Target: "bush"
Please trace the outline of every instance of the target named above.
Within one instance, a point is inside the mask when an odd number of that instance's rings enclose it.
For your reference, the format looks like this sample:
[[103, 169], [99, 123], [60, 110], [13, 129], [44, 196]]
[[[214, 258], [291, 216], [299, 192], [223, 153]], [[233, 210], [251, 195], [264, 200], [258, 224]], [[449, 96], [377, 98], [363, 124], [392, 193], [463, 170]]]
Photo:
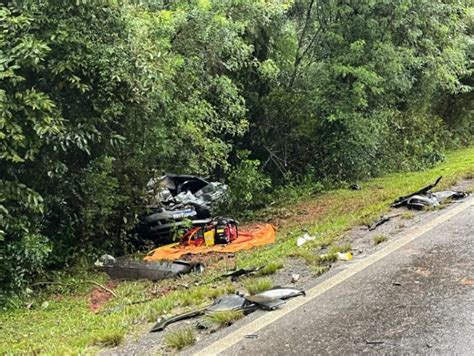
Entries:
[[227, 181], [229, 186], [229, 193], [226, 202], [226, 210], [234, 214], [247, 217], [250, 211], [265, 205], [269, 197], [266, 190], [271, 187], [271, 180], [259, 169], [261, 161], [249, 159], [249, 151], [241, 151], [239, 154], [240, 162], [230, 173]]

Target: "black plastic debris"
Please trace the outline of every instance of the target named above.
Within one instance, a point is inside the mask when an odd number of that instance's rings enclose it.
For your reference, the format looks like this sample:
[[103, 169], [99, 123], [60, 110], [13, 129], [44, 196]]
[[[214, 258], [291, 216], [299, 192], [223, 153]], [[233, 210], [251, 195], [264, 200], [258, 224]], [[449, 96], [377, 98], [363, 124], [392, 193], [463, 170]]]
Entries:
[[248, 339], [257, 339], [258, 337], [258, 335], [254, 334], [250, 334], [243, 336]]
[[230, 276], [231, 281], [235, 281], [239, 278], [243, 276], [248, 276], [255, 275], [261, 270], [265, 267], [264, 266], [260, 266], [260, 267], [245, 269], [240, 269], [232, 271], [225, 273], [218, 277], [218, 279], [229, 278]]
[[192, 273], [190, 272], [202, 273], [206, 267], [201, 263], [192, 263], [185, 261], [167, 261], [153, 262], [134, 260], [115, 260], [117, 261], [105, 263], [102, 267], [107, 274], [113, 279], [132, 280], [145, 279], [153, 281], [176, 277], [183, 274]]
[[396, 215], [384, 216], [383, 216], [378, 220], [367, 226], [369, 231], [373, 231], [374, 230], [379, 226], [389, 221], [393, 218], [400, 216], [402, 214], [394, 214]]
[[149, 332], [156, 332], [164, 330], [169, 325], [175, 322], [195, 317], [209, 313], [228, 311], [242, 311], [246, 315], [258, 309], [269, 310], [273, 310], [284, 303], [288, 299], [306, 294], [303, 290], [292, 288], [276, 287], [267, 291], [250, 296], [243, 296], [235, 294], [222, 296], [216, 299], [210, 306], [174, 316], [167, 319], [163, 318], [159, 319]]
[[456, 191], [441, 191], [443, 192], [428, 193], [424, 196], [417, 195], [413, 196], [409, 199], [407, 203], [407, 207], [413, 209], [422, 209], [429, 206], [438, 206], [442, 202], [448, 199], [452, 199], [456, 200], [465, 198], [469, 195], [468, 193]]
[[434, 183], [427, 186], [421, 189], [420, 190], [409, 195], [400, 197], [392, 203], [391, 207], [398, 207], [402, 206], [407, 205], [407, 204], [411, 197], [418, 195], [424, 195], [436, 186], [442, 178], [442, 176], [440, 176]]
[[207, 308], [207, 311], [212, 312], [234, 311], [238, 310], [242, 310], [244, 307], [249, 305], [249, 304], [246, 298], [242, 296], [235, 294], [227, 295], [219, 297]]
[[158, 321], [149, 332], [156, 332], [164, 330], [169, 324], [203, 315], [207, 312], [210, 313], [228, 311], [242, 310], [246, 314], [254, 311], [259, 307], [255, 304], [250, 302], [244, 297], [235, 294], [218, 297], [214, 302], [214, 303], [207, 307], [181, 314], [175, 316], [167, 319], [163, 318], [158, 320]]
[[355, 190], [361, 190], [362, 188], [360, 185], [356, 184], [352, 184], [350, 187], [350, 189]]
[[411, 209], [422, 209], [426, 207], [433, 206], [437, 206], [443, 201], [449, 199], [453, 199], [455, 200], [464, 198], [468, 196], [469, 194], [465, 192], [457, 191], [443, 191], [434, 193], [430, 191], [438, 184], [442, 177], [440, 176], [434, 183], [427, 186], [412, 194], [398, 198], [391, 206], [394, 207], [406, 206]]
[[159, 319], [157, 323], [153, 326], [150, 332], [156, 332], [163, 331], [167, 326], [176, 322], [196, 317], [204, 314], [206, 310], [206, 308], [201, 308], [203, 309], [200, 309], [177, 315], [176, 316], [165, 319], [166, 318]]

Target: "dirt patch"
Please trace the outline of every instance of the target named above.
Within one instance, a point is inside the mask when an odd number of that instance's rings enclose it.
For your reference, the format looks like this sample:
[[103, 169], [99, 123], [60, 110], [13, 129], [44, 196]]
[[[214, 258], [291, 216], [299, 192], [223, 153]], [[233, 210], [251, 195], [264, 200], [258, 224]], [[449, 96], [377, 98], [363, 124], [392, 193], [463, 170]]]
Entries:
[[282, 208], [277, 211], [269, 222], [278, 227], [292, 228], [290, 227], [305, 225], [321, 218], [327, 213], [330, 208], [333, 208], [334, 204], [333, 199], [322, 198], [305, 202], [293, 207]]
[[211, 252], [204, 254], [189, 254], [182, 256], [181, 260], [196, 263], [203, 263], [208, 270], [225, 270], [234, 269], [236, 264], [235, 261], [235, 253], [229, 253]]
[[[94, 313], [97, 313], [108, 300], [109, 300], [114, 296], [109, 292], [100, 287], [96, 287], [90, 292], [89, 305], [90, 310]], [[106, 283], [106, 288], [113, 290], [118, 285], [117, 281], [112, 280]]]

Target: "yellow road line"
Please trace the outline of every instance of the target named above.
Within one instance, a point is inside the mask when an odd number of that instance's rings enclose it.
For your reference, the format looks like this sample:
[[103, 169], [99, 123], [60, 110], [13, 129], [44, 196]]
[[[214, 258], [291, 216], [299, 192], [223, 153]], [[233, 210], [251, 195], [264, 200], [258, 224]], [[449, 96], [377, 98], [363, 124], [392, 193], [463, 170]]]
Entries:
[[279, 319], [316, 298], [327, 291], [343, 282], [359, 272], [365, 269], [434, 228], [470, 207], [474, 205], [474, 198], [469, 198], [467, 201], [460, 203], [436, 218], [421, 226], [411, 228], [402, 236], [388, 243], [385, 247], [371, 255], [349, 266], [344, 270], [316, 285], [307, 292], [305, 297], [291, 300], [282, 308], [265, 314], [212, 344], [194, 354], [203, 356], [216, 355], [226, 350], [244, 339], [245, 335], [255, 334], [255, 333]]

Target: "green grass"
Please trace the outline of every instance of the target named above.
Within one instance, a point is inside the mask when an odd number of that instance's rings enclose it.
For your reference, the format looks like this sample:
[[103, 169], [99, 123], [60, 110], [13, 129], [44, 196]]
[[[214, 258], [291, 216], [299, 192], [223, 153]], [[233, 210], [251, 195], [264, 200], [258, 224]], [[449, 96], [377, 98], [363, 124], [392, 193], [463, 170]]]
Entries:
[[193, 329], [189, 327], [185, 327], [175, 331], [169, 332], [164, 336], [166, 347], [173, 349], [180, 350], [187, 346], [193, 345], [196, 339]]
[[258, 272], [258, 275], [261, 276], [265, 276], [270, 275], [275, 273], [280, 269], [284, 267], [284, 265], [282, 261], [280, 259], [279, 261], [271, 262], [266, 265], [263, 269]]
[[235, 322], [236, 321], [242, 318], [244, 315], [242, 311], [235, 311], [232, 310], [228, 311], [216, 312], [205, 316], [206, 320], [221, 327], [224, 327], [229, 326]]
[[272, 280], [268, 278], [249, 278], [243, 281], [244, 286], [246, 289], [251, 295], [259, 293], [267, 290], [271, 288], [272, 288], [273, 284]]
[[[90, 354], [98, 351], [106, 345], [115, 345], [121, 342], [126, 334], [144, 333], [159, 316], [176, 314], [209, 304], [216, 296], [235, 292], [236, 286], [224, 280], [203, 285], [195, 285], [196, 282], [211, 282], [222, 270], [208, 270], [202, 275], [186, 275], [177, 280], [165, 280], [155, 284], [147, 281], [125, 282], [119, 284], [114, 290], [117, 296], [108, 301], [104, 309], [151, 298], [150, 302], [118, 308], [116, 312], [93, 314], [88, 307], [90, 292], [96, 286], [86, 283], [78, 283], [91, 280], [104, 285], [108, 282], [105, 274], [88, 270], [72, 273], [72, 277], [60, 279], [65, 285], [52, 285], [42, 289], [36, 287], [27, 299], [13, 301], [11, 308], [0, 311], [0, 354]], [[328, 248], [329, 253], [339, 252], [340, 237], [350, 228], [365, 221], [372, 221], [388, 211], [389, 204], [396, 198], [412, 192], [432, 182], [440, 175], [444, 176], [436, 190], [447, 188], [463, 177], [474, 177], [474, 147], [448, 153], [446, 161], [429, 170], [417, 172], [391, 174], [364, 182], [362, 191], [339, 189], [316, 195], [308, 195], [297, 202], [286, 206], [289, 218], [281, 221], [276, 244], [236, 254], [237, 268], [245, 268], [267, 265], [267, 272], [275, 272], [279, 262], [283, 262], [289, 255], [301, 258], [310, 265], [310, 270], [317, 274], [327, 271], [327, 265], [320, 260], [319, 255], [326, 253], [320, 250]], [[300, 247], [296, 247], [296, 239], [304, 234], [303, 228], [319, 238]], [[163, 295], [165, 290], [181, 285], [189, 285], [188, 289], [181, 287]], [[46, 301], [50, 303], [46, 309], [40, 307]], [[317, 213], [304, 215], [314, 208]], [[280, 210], [275, 208], [275, 215]]]
[[410, 220], [414, 218], [415, 217], [415, 213], [411, 211], [408, 211], [404, 212], [400, 215], [401, 219], [406, 220]]
[[329, 267], [327, 266], [318, 265], [314, 266], [310, 266], [310, 270], [317, 276], [322, 274], [329, 270]]
[[373, 237], [373, 239], [374, 245], [378, 245], [388, 240], [388, 238], [386, 236], [382, 235], [377, 235]]
[[98, 336], [94, 339], [92, 340], [92, 344], [101, 346], [106, 347], [113, 347], [117, 346], [123, 341], [124, 337], [124, 330], [120, 331], [113, 331], [108, 333], [104, 333]]

